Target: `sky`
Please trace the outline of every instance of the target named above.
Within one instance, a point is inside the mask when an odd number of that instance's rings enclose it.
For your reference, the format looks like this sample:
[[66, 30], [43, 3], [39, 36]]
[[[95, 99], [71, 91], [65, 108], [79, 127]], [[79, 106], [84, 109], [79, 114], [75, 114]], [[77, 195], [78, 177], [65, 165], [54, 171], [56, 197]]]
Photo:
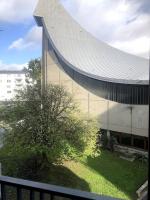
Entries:
[[[150, 45], [150, 0], [59, 0], [62, 4], [75, 20], [79, 23], [88, 31], [98, 39], [107, 43], [110, 45], [127, 52], [133, 54], [143, 57], [148, 58]], [[42, 32], [40, 27], [37, 27], [33, 17], [33, 13], [38, 0], [0, 0], [0, 70], [17, 70], [22, 69], [32, 59], [41, 57], [42, 46]]]

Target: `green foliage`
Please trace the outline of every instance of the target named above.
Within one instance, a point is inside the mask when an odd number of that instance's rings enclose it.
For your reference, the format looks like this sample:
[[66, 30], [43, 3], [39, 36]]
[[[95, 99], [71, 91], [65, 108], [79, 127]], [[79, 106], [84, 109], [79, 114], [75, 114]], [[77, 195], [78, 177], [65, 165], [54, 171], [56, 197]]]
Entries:
[[[74, 158], [84, 153], [89, 154], [95, 151], [96, 139], [96, 134], [97, 130], [96, 126], [96, 122], [92, 120], [84, 120], [78, 117], [77, 116], [75, 103], [73, 101], [72, 97], [66, 92], [64, 88], [56, 85], [49, 85], [42, 95], [35, 89], [35, 85], [29, 87], [23, 91], [16, 97], [16, 101], [12, 101], [9, 106], [8, 106], [1, 112], [0, 117], [10, 127], [7, 131], [5, 135], [4, 141], [4, 145], [3, 149], [6, 149], [7, 153], [7, 157], [9, 154], [9, 163], [14, 160], [14, 156], [19, 162], [16, 161], [11, 164], [15, 168], [20, 168], [25, 172], [29, 172], [26, 174], [28, 178], [29, 176], [30, 170], [23, 170], [22, 163], [24, 163], [23, 166], [29, 166], [29, 160], [37, 159], [38, 163], [36, 170], [37, 169], [41, 170], [51, 163], [56, 163], [60, 162], [64, 159], [70, 158]], [[32, 175], [35, 168], [34, 164], [30, 174]], [[20, 177], [21, 176], [20, 171], [16, 171]], [[5, 167], [7, 164], [5, 161]], [[31, 165], [29, 168], [31, 169]]]
[[[88, 184], [89, 182], [90, 191], [96, 193], [107, 196], [111, 196], [114, 198], [124, 199], [129, 200], [137, 200], [136, 191], [147, 179], [148, 175], [148, 166], [146, 163], [142, 163], [138, 161], [131, 162], [126, 160], [121, 159], [114, 151], [113, 155], [110, 151], [106, 150], [100, 149], [101, 152], [99, 156], [95, 157], [94, 158], [90, 156], [82, 158], [80, 162], [69, 161], [64, 163], [66, 168], [67, 167], [74, 173], [79, 177], [86, 181]], [[77, 188], [80, 185], [80, 181], [75, 188]], [[65, 181], [67, 182], [69, 181], [66, 177]], [[81, 186], [80, 190], [84, 189]], [[58, 179], [58, 183], [59, 185], [59, 181]], [[72, 187], [72, 185], [69, 186]]]
[[98, 146], [97, 141], [98, 143], [98, 129], [99, 131], [98, 125], [96, 119], [91, 119], [93, 118], [85, 120], [85, 117], [83, 120], [85, 124], [84, 124], [85, 126], [84, 131], [85, 135], [84, 137], [86, 145], [86, 147], [84, 153], [87, 156], [94, 156], [98, 153], [99, 149], [97, 148]]
[[41, 84], [41, 60], [39, 59], [33, 59], [35, 60], [31, 60], [28, 64], [28, 66], [29, 67], [25, 68], [26, 76], [26, 81], [28, 84], [32, 83], [36, 83], [38, 86], [39, 88]]
[[6, 147], [1, 149], [0, 154], [0, 160], [2, 164], [2, 171], [3, 175], [17, 177], [25, 179], [36, 180], [40, 180], [41, 176], [40, 172], [42, 172], [42, 169], [40, 169], [40, 165], [41, 165], [38, 155], [39, 154], [34, 153], [30, 153], [23, 151], [14, 151], [7, 146], [7, 149]]
[[[82, 154], [91, 154], [95, 151], [97, 126], [94, 120], [78, 117], [80, 112], [74, 102], [72, 97], [62, 86], [52, 85], [47, 86], [46, 89], [41, 92], [40, 75], [40, 60], [34, 60], [29, 63], [27, 72], [26, 73], [28, 84], [26, 88], [18, 93], [16, 97], [6, 106], [1, 106], [0, 117], [1, 126], [6, 129], [3, 143], [4, 145], [2, 149], [1, 148], [0, 158], [4, 164], [7, 171], [11, 171], [9, 167], [19, 169], [14, 171], [21, 176], [20, 168], [29, 178], [30, 172], [35, 171], [38, 169], [41, 170], [53, 163], [60, 163], [63, 159], [74, 158]], [[5, 155], [9, 159], [2, 159], [1, 155]], [[25, 166], [29, 166], [30, 170], [25, 170]], [[33, 159], [37, 167], [31, 162]]]

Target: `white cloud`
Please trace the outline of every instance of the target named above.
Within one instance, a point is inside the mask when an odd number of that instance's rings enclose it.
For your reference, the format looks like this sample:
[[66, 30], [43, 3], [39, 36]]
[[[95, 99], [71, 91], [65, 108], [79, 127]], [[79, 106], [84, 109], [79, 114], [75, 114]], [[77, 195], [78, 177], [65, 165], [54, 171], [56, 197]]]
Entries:
[[8, 49], [10, 50], [13, 49], [21, 50], [29, 48], [33, 48], [32, 49], [37, 47], [37, 46], [41, 45], [42, 33], [41, 28], [37, 27], [38, 26], [33, 26], [24, 37], [25, 38], [20, 38], [12, 42], [12, 43], [9, 47]]
[[[150, 37], [150, 9], [147, 8], [150, 7], [150, 0], [141, 0], [143, 1], [135, 0], [93, 0], [95, 1], [87, 0], [61, 0], [64, 6], [70, 13], [79, 23], [96, 37], [99, 39], [108, 43], [111, 45], [133, 54], [148, 56], [148, 46], [149, 42], [148, 41]], [[146, 44], [142, 42], [147, 42]]]
[[[125, 51], [129, 51], [131, 53], [136, 53], [135, 48], [130, 46], [134, 44], [138, 50], [142, 44], [142, 52], [147, 52], [147, 45], [143, 46], [143, 45], [140, 41], [146, 41], [140, 38], [147, 37], [146, 42], [150, 36], [150, 0], [144, 0], [141, 1], [137, 0], [75, 0], [60, 0], [73, 17], [85, 28], [90, 32], [97, 38], [117, 47]], [[4, 0], [0, 0], [0, 22], [21, 23], [30, 23], [31, 19], [33, 19], [33, 12], [38, 0], [10, 0], [8, 1]], [[21, 49], [32, 48], [39, 44], [41, 40], [41, 34], [37, 27], [33, 27], [33, 29], [28, 32], [27, 35], [14, 41], [9, 47], [9, 49]]]
[[24, 22], [22, 23], [26, 22], [28, 23], [30, 18], [31, 20], [32, 18], [34, 9], [36, 5], [38, 0], [5, 0], [0, 0], [0, 22], [8, 22], [13, 23]]
[[0, 70], [21, 70], [25, 67], [27, 67], [27, 63], [21, 64], [14, 64], [16, 63], [12, 64], [8, 64], [4, 63], [0, 60]]
[[112, 43], [111, 45], [117, 48], [127, 52], [130, 53], [143, 57], [148, 58], [149, 56], [150, 41], [148, 37], [140, 37], [140, 38], [129, 40], [131, 41], [121, 41], [120, 43], [120, 41]]
[[114, 38], [117, 39], [124, 41], [130, 39], [128, 40], [132, 39], [139, 38], [146, 36], [144, 37], [149, 37], [150, 35], [150, 26], [149, 28], [150, 20], [150, 15], [146, 14], [141, 15], [137, 16], [135, 20], [130, 23], [127, 23], [123, 25], [122, 24], [118, 27], [116, 31], [114, 31]]

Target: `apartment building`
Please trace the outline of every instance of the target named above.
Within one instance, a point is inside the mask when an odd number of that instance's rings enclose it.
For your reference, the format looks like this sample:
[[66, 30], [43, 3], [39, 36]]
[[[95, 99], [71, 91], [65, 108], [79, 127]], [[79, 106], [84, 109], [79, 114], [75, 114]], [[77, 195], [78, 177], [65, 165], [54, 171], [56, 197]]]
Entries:
[[2, 70], [0, 72], [0, 101], [7, 101], [13, 98], [19, 90], [23, 88], [26, 84], [25, 78], [25, 74], [24, 70], [20, 71], [16, 71]]

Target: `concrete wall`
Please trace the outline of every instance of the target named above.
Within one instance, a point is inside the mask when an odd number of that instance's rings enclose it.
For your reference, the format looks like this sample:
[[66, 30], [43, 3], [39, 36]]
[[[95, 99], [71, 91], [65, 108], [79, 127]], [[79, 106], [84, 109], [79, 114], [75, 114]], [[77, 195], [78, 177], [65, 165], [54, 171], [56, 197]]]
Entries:
[[121, 104], [103, 99], [93, 94], [82, 87], [74, 81], [67, 75], [59, 64], [56, 58], [52, 49], [48, 51], [48, 41], [45, 34], [43, 34], [43, 67], [44, 65], [42, 74], [43, 84], [50, 84], [48, 83], [63, 85], [67, 90], [73, 94], [75, 100], [79, 105], [81, 110], [88, 116], [97, 117], [97, 119], [101, 128], [110, 130], [137, 135], [144, 136], [148, 137], [148, 106], [141, 106], [133, 105]]

